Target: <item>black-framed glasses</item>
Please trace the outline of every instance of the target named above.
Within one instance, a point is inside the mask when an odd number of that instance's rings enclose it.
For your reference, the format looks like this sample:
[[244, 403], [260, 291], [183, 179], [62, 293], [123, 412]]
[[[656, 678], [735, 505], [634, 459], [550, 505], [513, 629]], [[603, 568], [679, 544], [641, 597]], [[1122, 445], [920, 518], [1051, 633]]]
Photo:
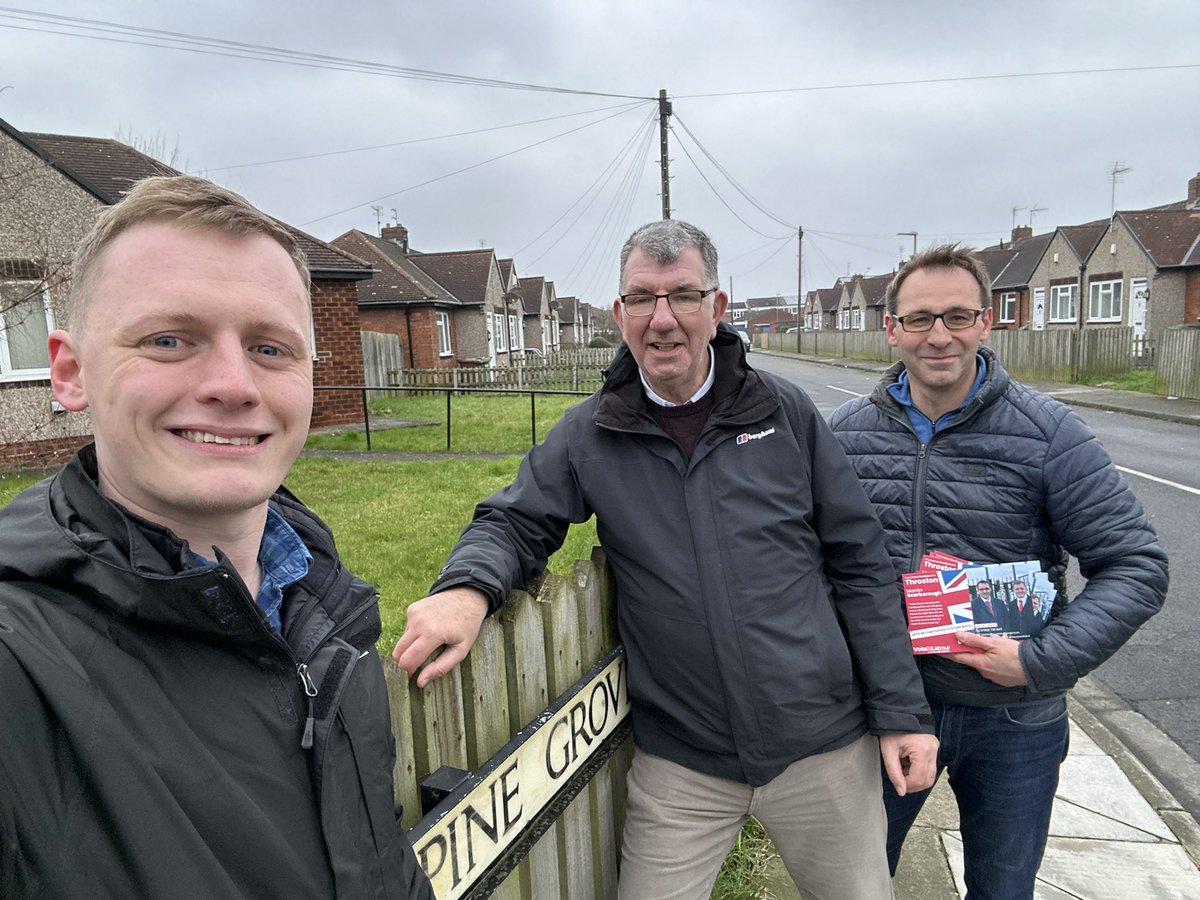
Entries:
[[645, 292], [635, 292], [619, 296], [627, 315], [637, 317], [651, 316], [654, 312], [659, 298], [666, 298], [671, 312], [677, 314], [688, 314], [697, 312], [701, 307], [705, 297], [720, 288], [713, 287], [705, 290], [679, 290], [661, 294], [656, 294]]
[[924, 312], [911, 313], [905, 316], [894, 316], [895, 320], [899, 322], [904, 331], [920, 333], [932, 330], [936, 321], [940, 319], [948, 330], [953, 331], [964, 330], [973, 326], [984, 311], [980, 309], [952, 309], [939, 314]]

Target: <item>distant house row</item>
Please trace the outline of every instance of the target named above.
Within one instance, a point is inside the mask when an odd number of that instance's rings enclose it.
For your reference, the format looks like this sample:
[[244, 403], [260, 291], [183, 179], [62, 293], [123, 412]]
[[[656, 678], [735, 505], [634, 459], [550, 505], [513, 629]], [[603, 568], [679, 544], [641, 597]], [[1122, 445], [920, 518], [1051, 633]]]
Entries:
[[[1144, 210], [1115, 212], [1112, 217], [1078, 225], [1069, 225], [1035, 236], [1029, 226], [1014, 227], [1010, 241], [975, 251], [992, 279], [993, 328], [1002, 329], [1067, 329], [1119, 325], [1132, 326], [1135, 337], [1156, 339], [1167, 326], [1200, 322], [1200, 176], [1188, 180], [1186, 200]], [[872, 276], [856, 275], [838, 280], [832, 287], [809, 290], [798, 314], [795, 295], [752, 299], [731, 305], [730, 322], [752, 334], [790, 329], [871, 331], [884, 329], [885, 291], [895, 272]]]
[[[328, 244], [285, 223], [307, 254], [312, 282], [312, 333], [314, 345], [314, 426], [344, 424], [361, 419], [361, 399], [351, 392], [319, 390], [324, 387], [364, 383], [361, 330], [376, 330], [399, 335], [405, 367], [511, 365], [533, 356], [586, 345], [592, 337], [591, 307], [575, 297], [557, 297], [553, 282], [539, 276], [518, 276], [513, 259], [498, 260], [491, 249], [424, 254], [408, 248], [408, 230], [395, 225], [376, 237], [352, 230]], [[118, 202], [133, 183], [148, 176], [181, 174], [176, 170], [114, 139], [22, 132], [0, 118], [0, 465], [48, 463], [60, 460], [89, 438], [91, 427], [88, 415], [65, 415], [51, 396], [46, 338], [66, 318], [71, 259], [78, 242], [102, 209]]]
[[585, 346], [592, 337], [591, 307], [573, 296], [557, 296], [554, 283], [541, 276], [518, 276], [514, 259], [498, 259], [492, 249], [423, 253], [410, 248], [408, 229], [401, 225], [385, 226], [378, 237], [353, 229], [330, 242], [333, 248], [372, 267], [373, 277], [358, 284], [358, 308], [363, 330], [399, 335], [407, 368], [431, 368], [486, 365], [502, 366], [560, 350]]

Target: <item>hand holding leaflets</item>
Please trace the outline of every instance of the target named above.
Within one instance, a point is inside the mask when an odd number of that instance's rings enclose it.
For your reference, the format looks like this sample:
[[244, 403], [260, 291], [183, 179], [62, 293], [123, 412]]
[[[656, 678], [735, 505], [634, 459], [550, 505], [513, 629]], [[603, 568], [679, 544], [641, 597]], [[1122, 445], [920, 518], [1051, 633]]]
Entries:
[[1021, 640], [1037, 635], [1047, 620], [1054, 595], [1053, 587], [1037, 561], [976, 565], [936, 550], [923, 556], [920, 571], [902, 575], [904, 596], [914, 654], [985, 653], [983, 646], [969, 646], [957, 637], [963, 632]]

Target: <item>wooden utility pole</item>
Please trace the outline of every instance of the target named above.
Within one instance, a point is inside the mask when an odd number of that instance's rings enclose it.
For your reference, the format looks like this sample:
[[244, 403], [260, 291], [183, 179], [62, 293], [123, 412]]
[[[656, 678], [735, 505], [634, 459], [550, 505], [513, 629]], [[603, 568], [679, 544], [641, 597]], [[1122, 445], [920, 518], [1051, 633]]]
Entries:
[[662, 218], [667, 221], [671, 216], [669, 176], [668, 135], [668, 120], [671, 114], [671, 104], [668, 100], [666, 90], [660, 89], [659, 98], [660, 154], [661, 190], [662, 206]]
[[802, 326], [802, 312], [804, 304], [804, 297], [802, 289], [802, 265], [803, 229], [801, 225], [798, 228], [798, 266], [797, 287], [798, 291], [797, 298], [797, 327], [798, 333]]

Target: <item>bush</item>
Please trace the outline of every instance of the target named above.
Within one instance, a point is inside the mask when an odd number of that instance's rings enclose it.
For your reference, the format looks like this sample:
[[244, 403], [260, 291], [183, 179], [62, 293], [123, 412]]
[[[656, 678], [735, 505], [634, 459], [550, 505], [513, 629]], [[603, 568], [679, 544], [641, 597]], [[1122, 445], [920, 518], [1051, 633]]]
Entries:
[[588, 348], [607, 348], [612, 346], [612, 343], [603, 337], [597, 336], [590, 340], [587, 345]]

